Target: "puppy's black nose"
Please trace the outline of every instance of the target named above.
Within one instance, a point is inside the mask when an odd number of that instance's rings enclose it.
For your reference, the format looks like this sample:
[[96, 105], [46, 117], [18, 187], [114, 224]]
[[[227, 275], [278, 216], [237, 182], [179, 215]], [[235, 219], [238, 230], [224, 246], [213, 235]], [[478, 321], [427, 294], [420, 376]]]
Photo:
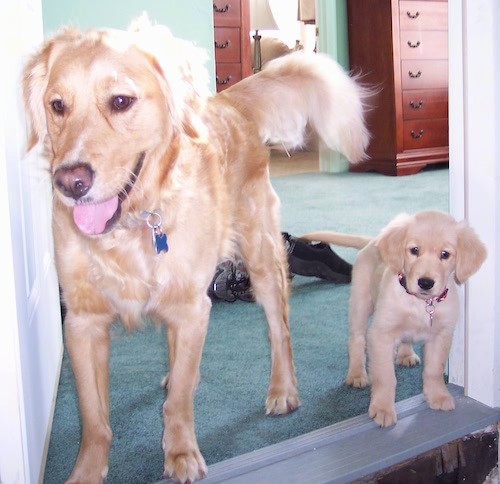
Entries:
[[75, 164], [57, 169], [54, 175], [54, 185], [66, 196], [77, 200], [84, 196], [90, 189], [92, 187], [94, 179], [94, 172], [89, 164], [80, 162]]
[[429, 278], [422, 278], [418, 279], [418, 285], [421, 289], [428, 290], [432, 289], [432, 288], [434, 285], [435, 281]]

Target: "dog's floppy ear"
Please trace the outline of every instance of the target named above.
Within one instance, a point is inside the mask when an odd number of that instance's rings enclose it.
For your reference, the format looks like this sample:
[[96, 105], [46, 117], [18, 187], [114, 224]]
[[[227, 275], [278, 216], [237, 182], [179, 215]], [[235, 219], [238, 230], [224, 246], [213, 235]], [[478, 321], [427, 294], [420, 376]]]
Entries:
[[22, 83], [22, 92], [28, 124], [28, 138], [27, 149], [29, 150], [34, 147], [37, 143], [44, 140], [47, 131], [46, 118], [43, 102], [44, 94], [47, 87], [48, 79], [50, 68], [50, 58], [55, 46], [75, 39], [81, 36], [81, 32], [74, 28], [67, 28], [63, 29], [53, 37], [46, 41], [40, 50], [29, 59], [23, 70]]
[[480, 268], [487, 256], [487, 251], [484, 245], [480, 240], [472, 228], [469, 227], [465, 222], [461, 222], [459, 228], [457, 244], [457, 251], [455, 275], [457, 282], [463, 283]]
[[139, 49], [151, 56], [151, 60], [163, 83], [171, 104], [170, 108], [175, 125], [194, 140], [204, 140], [207, 136], [207, 131], [201, 117], [205, 101], [210, 94], [208, 87], [208, 72], [205, 66], [208, 57], [205, 50], [195, 46], [193, 43], [174, 37], [167, 27], [160, 25], [152, 25], [147, 16], [143, 15], [131, 23], [129, 30], [136, 36], [135, 43]]
[[405, 213], [402, 213], [397, 216], [385, 227], [377, 238], [375, 242], [382, 259], [395, 273], [399, 273], [403, 270], [404, 266], [405, 245], [406, 241], [408, 225], [413, 217]]
[[28, 125], [28, 136], [27, 149], [29, 150], [35, 146], [38, 142], [44, 138], [46, 131], [46, 118], [43, 103], [43, 98], [45, 90], [47, 86], [48, 60], [53, 43], [47, 43], [41, 51], [33, 56], [26, 65], [24, 69], [22, 83], [23, 97]]

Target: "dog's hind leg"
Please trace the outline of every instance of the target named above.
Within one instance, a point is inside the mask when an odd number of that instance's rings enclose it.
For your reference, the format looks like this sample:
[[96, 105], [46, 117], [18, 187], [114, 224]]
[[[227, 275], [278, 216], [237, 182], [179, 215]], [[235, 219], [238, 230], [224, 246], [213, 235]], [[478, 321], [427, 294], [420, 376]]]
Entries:
[[272, 415], [285, 414], [296, 409], [300, 406], [290, 338], [288, 295], [289, 291], [289, 279], [287, 257], [282, 236], [279, 227], [278, 217], [279, 201], [268, 181], [269, 187], [266, 191], [267, 195], [264, 200], [259, 200], [255, 212], [251, 218], [251, 224], [245, 226], [241, 232], [243, 236], [239, 243], [241, 255], [249, 274], [256, 302], [262, 305], [269, 325], [269, 335], [271, 350], [271, 374], [266, 403], [266, 413]]
[[366, 332], [368, 319], [370, 312], [367, 306], [367, 301], [363, 302], [356, 301], [355, 297], [356, 293], [353, 286], [352, 296], [351, 297], [349, 311], [349, 336], [348, 345], [349, 363], [348, 372], [345, 381], [347, 385], [359, 388], [365, 388], [369, 383], [369, 378], [366, 369]]
[[366, 369], [366, 334], [370, 315], [373, 311], [373, 302], [370, 289], [370, 273], [371, 267], [368, 262], [372, 248], [368, 247], [360, 252], [353, 267], [352, 278], [352, 285], [349, 303], [349, 339], [348, 343], [349, 363], [348, 372], [346, 378], [346, 384], [358, 388], [365, 388], [369, 383], [369, 378]]
[[108, 471], [108, 458], [112, 435], [109, 419], [109, 362], [110, 340], [109, 329], [111, 322], [109, 316], [86, 315], [84, 319], [69, 310], [64, 321], [65, 340], [75, 378], [82, 421], [82, 435], [79, 453], [75, 464], [67, 483], [81, 482], [98, 483], [104, 482]]

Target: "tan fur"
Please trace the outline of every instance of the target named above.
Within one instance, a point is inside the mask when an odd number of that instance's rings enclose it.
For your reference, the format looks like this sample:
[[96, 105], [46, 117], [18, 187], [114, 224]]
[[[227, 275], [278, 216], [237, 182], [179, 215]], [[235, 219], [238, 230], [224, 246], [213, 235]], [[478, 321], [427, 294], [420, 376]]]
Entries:
[[[372, 383], [369, 415], [381, 426], [389, 426], [396, 423], [395, 399], [396, 381], [394, 366], [394, 353], [398, 364], [412, 367], [421, 361], [413, 350], [411, 341], [424, 341], [423, 393], [432, 409], [453, 410], [454, 402], [444, 383], [443, 375], [458, 314], [457, 284], [463, 283], [480, 268], [486, 256], [486, 249], [472, 229], [463, 222], [458, 223], [448, 214], [425, 210], [414, 215], [402, 214], [396, 217], [381, 233], [361, 250], [353, 266], [352, 288], [349, 306], [349, 368], [345, 383], [360, 389]], [[338, 233], [307, 234], [307, 237], [332, 243], [350, 241]], [[424, 289], [418, 285], [427, 279], [433, 281], [433, 288]], [[434, 312], [431, 322], [428, 302], [433, 300]], [[405, 276], [407, 291], [400, 283], [398, 274]], [[368, 354], [369, 376], [365, 367], [365, 346]], [[448, 292], [445, 300], [437, 301], [447, 287]], [[353, 240], [358, 248], [363, 241], [363, 237]], [[371, 315], [372, 323], [368, 329], [368, 320]]]
[[[26, 109], [30, 122], [30, 145], [43, 144], [54, 182], [53, 223], [57, 269], [67, 311], [64, 327], [67, 347], [75, 374], [83, 426], [80, 451], [68, 482], [102, 482], [106, 477], [111, 436], [108, 389], [109, 327], [118, 317], [128, 330], [136, 328], [146, 315], [167, 325], [170, 371], [166, 381], [168, 396], [164, 405], [164, 474], [184, 483], [203, 477], [207, 470], [194, 433], [193, 398], [199, 376], [199, 367], [211, 306], [207, 291], [219, 259], [239, 254], [248, 268], [256, 298], [264, 308], [269, 325], [272, 366], [266, 404], [267, 414], [285, 414], [300, 406], [290, 340], [288, 313], [288, 271], [279, 223], [279, 202], [268, 176], [269, 149], [263, 144], [270, 139], [291, 147], [302, 144], [306, 125], [318, 126], [325, 121], [330, 123], [321, 130], [327, 144], [342, 151], [353, 163], [363, 158], [368, 141], [363, 112], [363, 90], [327, 57], [291, 57], [219, 95], [209, 96], [203, 52], [186, 42], [174, 38], [163, 26], [145, 27], [139, 22], [130, 32], [65, 29], [49, 39], [29, 61], [24, 71], [23, 86]], [[168, 236], [169, 251], [157, 254], [152, 247], [152, 231], [141, 212], [157, 212], [162, 218], [161, 230]], [[102, 206], [119, 199], [120, 211], [104, 218]], [[315, 110], [292, 104], [301, 97], [307, 98]], [[107, 222], [100, 229], [98, 220]]]

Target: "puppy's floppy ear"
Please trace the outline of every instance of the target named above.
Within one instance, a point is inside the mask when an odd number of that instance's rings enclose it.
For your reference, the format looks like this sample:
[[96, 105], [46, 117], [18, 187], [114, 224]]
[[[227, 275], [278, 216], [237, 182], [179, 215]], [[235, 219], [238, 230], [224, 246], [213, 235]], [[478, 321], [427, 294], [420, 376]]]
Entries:
[[34, 147], [37, 143], [43, 140], [47, 131], [45, 111], [43, 101], [45, 91], [47, 87], [50, 68], [50, 58], [52, 52], [57, 45], [73, 40], [81, 36], [81, 32], [76, 29], [67, 27], [63, 29], [53, 37], [46, 41], [42, 48], [29, 59], [23, 71], [22, 82], [22, 92], [28, 124], [28, 142], [27, 149], [29, 150]]
[[413, 220], [413, 216], [403, 213], [395, 217], [382, 231], [375, 241], [375, 245], [377, 246], [382, 259], [395, 273], [400, 273], [404, 267], [405, 246], [407, 235], [408, 224]]
[[478, 271], [486, 258], [487, 254], [487, 250], [476, 234], [473, 229], [468, 226], [464, 221], [459, 224], [457, 243], [457, 252], [455, 274], [457, 282], [463, 283], [471, 276]]
[[166, 26], [151, 24], [144, 15], [131, 24], [129, 31], [135, 35], [135, 43], [139, 49], [151, 57], [152, 64], [160, 76], [170, 102], [170, 108], [175, 126], [195, 140], [204, 140], [207, 136], [206, 127], [201, 119], [205, 101], [210, 94], [208, 87], [208, 72], [205, 66], [208, 56], [204, 49], [196, 47], [193, 43], [174, 37]]

